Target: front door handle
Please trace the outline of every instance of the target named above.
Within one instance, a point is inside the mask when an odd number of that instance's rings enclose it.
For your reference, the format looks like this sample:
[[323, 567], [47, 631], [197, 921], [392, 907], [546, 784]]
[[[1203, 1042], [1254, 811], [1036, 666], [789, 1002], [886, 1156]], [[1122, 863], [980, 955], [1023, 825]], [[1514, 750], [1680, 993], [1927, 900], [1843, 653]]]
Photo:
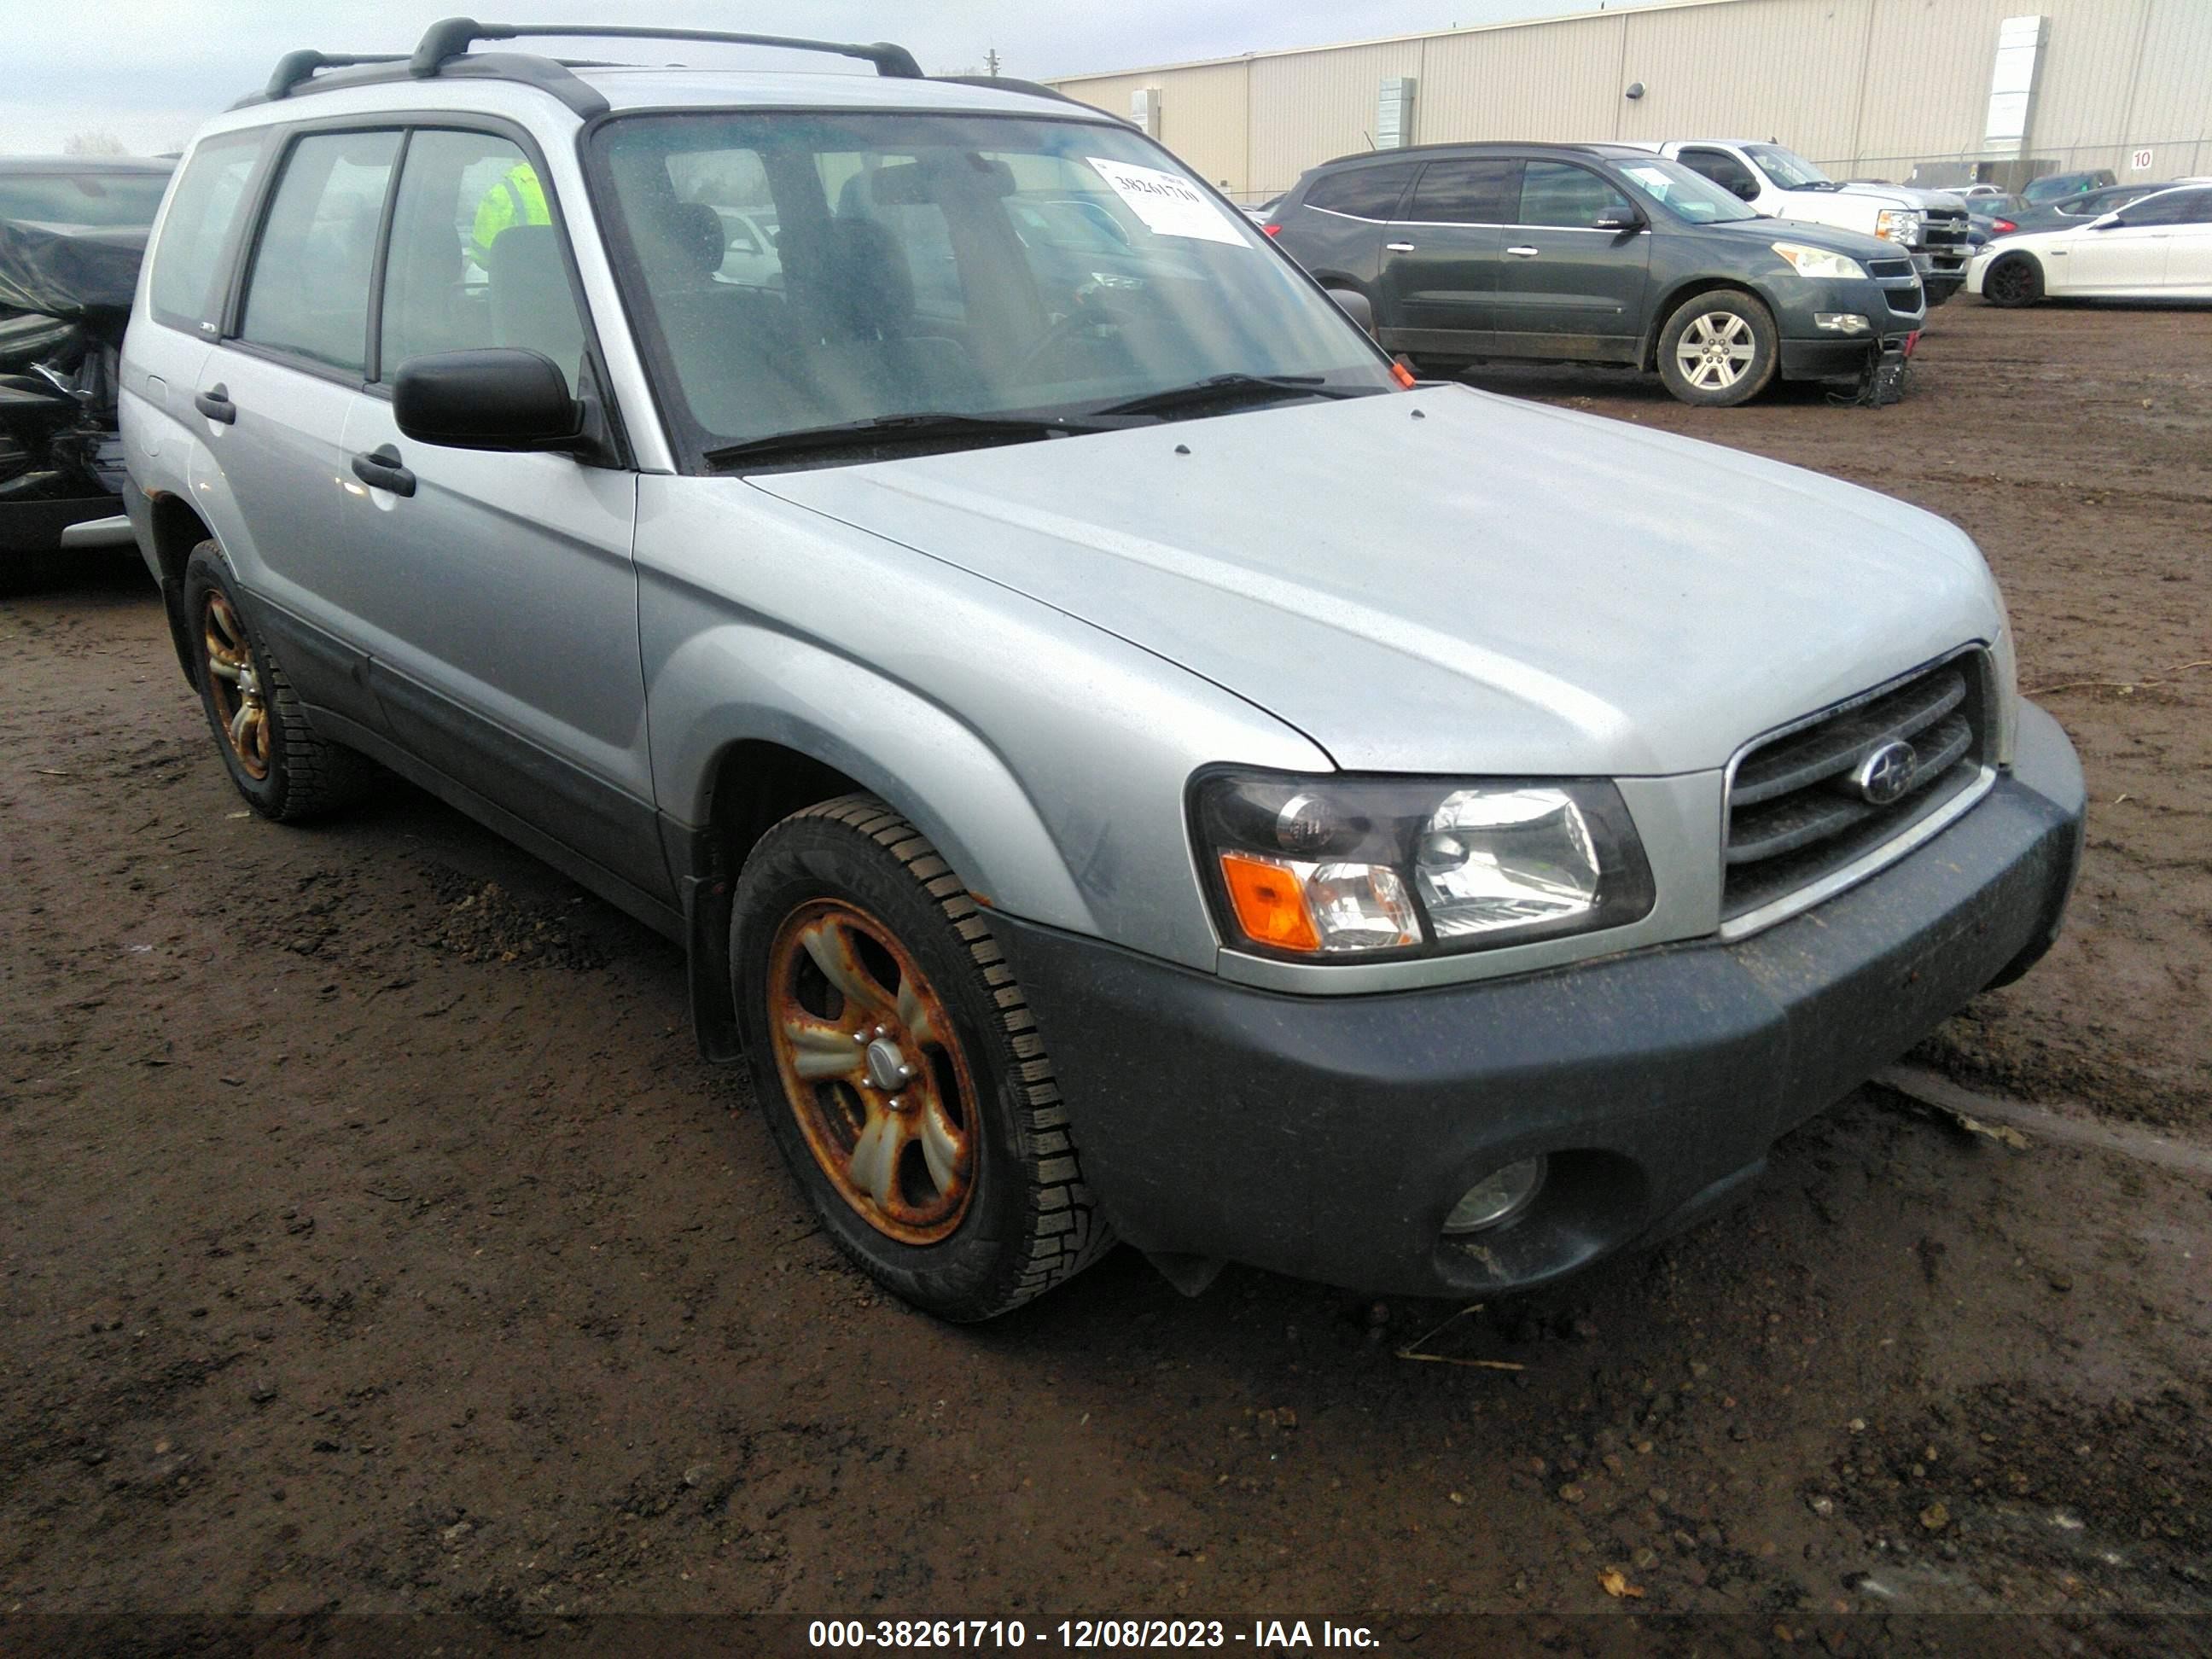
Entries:
[[1395, 241], [1384, 244], [1387, 251], [1397, 252], [1410, 252], [1415, 250], [1415, 245], [1409, 242]]
[[1504, 252], [1510, 256], [1522, 258], [1532, 258], [1539, 256], [1540, 249], [1534, 246], [1521, 245], [1507, 247]]
[[195, 408], [205, 417], [223, 424], [235, 423], [238, 408], [230, 398], [225, 386], [219, 383], [195, 395]]
[[394, 446], [386, 444], [374, 451], [352, 456], [351, 465], [355, 475], [364, 483], [401, 496], [411, 496], [416, 492], [416, 477], [403, 465], [401, 456]]

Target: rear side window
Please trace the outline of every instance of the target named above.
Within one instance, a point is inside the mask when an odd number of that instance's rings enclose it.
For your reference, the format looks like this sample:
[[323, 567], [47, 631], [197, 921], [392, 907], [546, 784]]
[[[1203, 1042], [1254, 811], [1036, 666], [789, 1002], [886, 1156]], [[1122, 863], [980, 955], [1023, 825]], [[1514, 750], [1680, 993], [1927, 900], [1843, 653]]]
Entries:
[[1588, 228], [1606, 213], [1626, 210], [1630, 205], [1623, 193], [1598, 174], [1576, 164], [1532, 161], [1525, 166], [1517, 223], [1532, 226]]
[[1380, 222], [1393, 218], [1399, 201], [1415, 171], [1415, 163], [1353, 167], [1317, 179], [1308, 191], [1303, 205], [1354, 217]]
[[400, 137], [397, 131], [316, 134], [297, 140], [287, 159], [265, 219], [249, 278], [240, 338], [358, 375], [364, 368], [369, 290], [382, 210]]
[[517, 144], [501, 137], [467, 131], [422, 131], [410, 143], [393, 213], [384, 289], [380, 346], [381, 378], [388, 380], [408, 357], [493, 346], [536, 349], [558, 364], [573, 388], [579, 381], [585, 336], [556, 224], [534, 167]]
[[1522, 164], [1519, 160], [1494, 158], [1433, 162], [1425, 168], [1406, 219], [1419, 222], [1498, 225], [1513, 222]]
[[261, 146], [261, 133], [243, 133], [213, 138], [198, 146], [182, 173], [155, 248], [149, 280], [149, 303], [154, 317], [167, 325], [189, 331], [213, 332], [222, 297], [217, 290], [227, 253], [245, 202], [246, 187]]
[[2212, 222], [2212, 190], [2172, 191], [2136, 203], [2123, 209], [2123, 221], [2129, 225], [2174, 225]]

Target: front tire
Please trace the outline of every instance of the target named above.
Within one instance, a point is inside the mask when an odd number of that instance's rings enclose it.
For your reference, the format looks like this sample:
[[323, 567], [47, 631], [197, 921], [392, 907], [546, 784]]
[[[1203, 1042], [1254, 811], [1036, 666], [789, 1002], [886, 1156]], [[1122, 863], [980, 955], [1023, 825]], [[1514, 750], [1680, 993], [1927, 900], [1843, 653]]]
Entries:
[[216, 543], [210, 538], [194, 547], [185, 567], [182, 593], [196, 647], [192, 672], [222, 757], [239, 793], [257, 813], [277, 822], [297, 823], [325, 815], [356, 799], [373, 773], [370, 762], [315, 732], [301, 702], [236, 592]]
[[1757, 298], [1731, 290], [1714, 290], [1691, 297], [1671, 315], [1662, 331], [1657, 349], [1658, 369], [1667, 389], [1680, 401], [1698, 407], [1732, 407], [1758, 396], [1772, 381], [1778, 366], [1778, 334], [1771, 313]]
[[2002, 308], [2019, 308], [2037, 303], [2045, 297], [2044, 275], [2039, 263], [2030, 254], [2017, 252], [1998, 258], [1984, 275], [1981, 295], [1990, 304]]
[[1003, 1314], [1091, 1265], [1113, 1241], [1087, 1186], [1050, 1064], [1016, 979], [975, 899], [926, 837], [878, 799], [857, 793], [802, 811], [772, 828], [747, 858], [735, 893], [730, 945], [740, 1023], [756, 1092], [781, 1153], [834, 1242], [867, 1273], [901, 1298], [947, 1320], [972, 1322]]

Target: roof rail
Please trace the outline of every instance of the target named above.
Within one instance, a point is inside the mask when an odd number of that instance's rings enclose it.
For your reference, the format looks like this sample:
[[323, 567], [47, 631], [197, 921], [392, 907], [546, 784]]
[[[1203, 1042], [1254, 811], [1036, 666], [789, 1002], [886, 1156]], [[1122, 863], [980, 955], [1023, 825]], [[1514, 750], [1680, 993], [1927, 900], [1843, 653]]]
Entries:
[[317, 70], [400, 61], [401, 54], [356, 55], [332, 55], [312, 50], [299, 50], [285, 54], [279, 61], [264, 88], [263, 96], [272, 102], [287, 97], [293, 90], [310, 80]]
[[1080, 101], [1055, 88], [1030, 80], [992, 75], [954, 74], [928, 77], [938, 82], [986, 88], [998, 89], [1026, 95], [1052, 99], [1062, 102], [1077, 103]]
[[433, 24], [425, 33], [409, 62], [409, 74], [418, 78], [434, 78], [448, 61], [464, 56], [474, 42], [533, 37], [596, 38], [680, 40], [762, 46], [837, 54], [872, 63], [879, 76], [914, 79], [927, 78], [908, 49], [890, 43], [854, 44], [757, 33], [580, 24], [486, 24], [470, 18], [455, 16]]

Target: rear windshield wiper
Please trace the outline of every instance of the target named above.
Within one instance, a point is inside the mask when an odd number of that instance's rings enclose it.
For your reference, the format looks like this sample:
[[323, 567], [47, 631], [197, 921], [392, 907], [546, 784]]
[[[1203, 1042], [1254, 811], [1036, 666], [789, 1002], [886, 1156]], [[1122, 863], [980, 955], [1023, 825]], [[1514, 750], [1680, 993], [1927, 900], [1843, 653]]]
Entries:
[[945, 442], [975, 443], [1012, 442], [1105, 429], [1105, 425], [1084, 418], [973, 415], [937, 412], [893, 415], [793, 430], [709, 449], [702, 457], [708, 465], [722, 469], [757, 461], [775, 461], [867, 450], [890, 444]]
[[1103, 416], [1161, 414], [1205, 405], [1277, 401], [1302, 397], [1339, 398], [1362, 395], [1380, 388], [1329, 386], [1322, 375], [1261, 375], [1227, 372], [1185, 386], [1164, 389], [1104, 407], [1093, 412]]

